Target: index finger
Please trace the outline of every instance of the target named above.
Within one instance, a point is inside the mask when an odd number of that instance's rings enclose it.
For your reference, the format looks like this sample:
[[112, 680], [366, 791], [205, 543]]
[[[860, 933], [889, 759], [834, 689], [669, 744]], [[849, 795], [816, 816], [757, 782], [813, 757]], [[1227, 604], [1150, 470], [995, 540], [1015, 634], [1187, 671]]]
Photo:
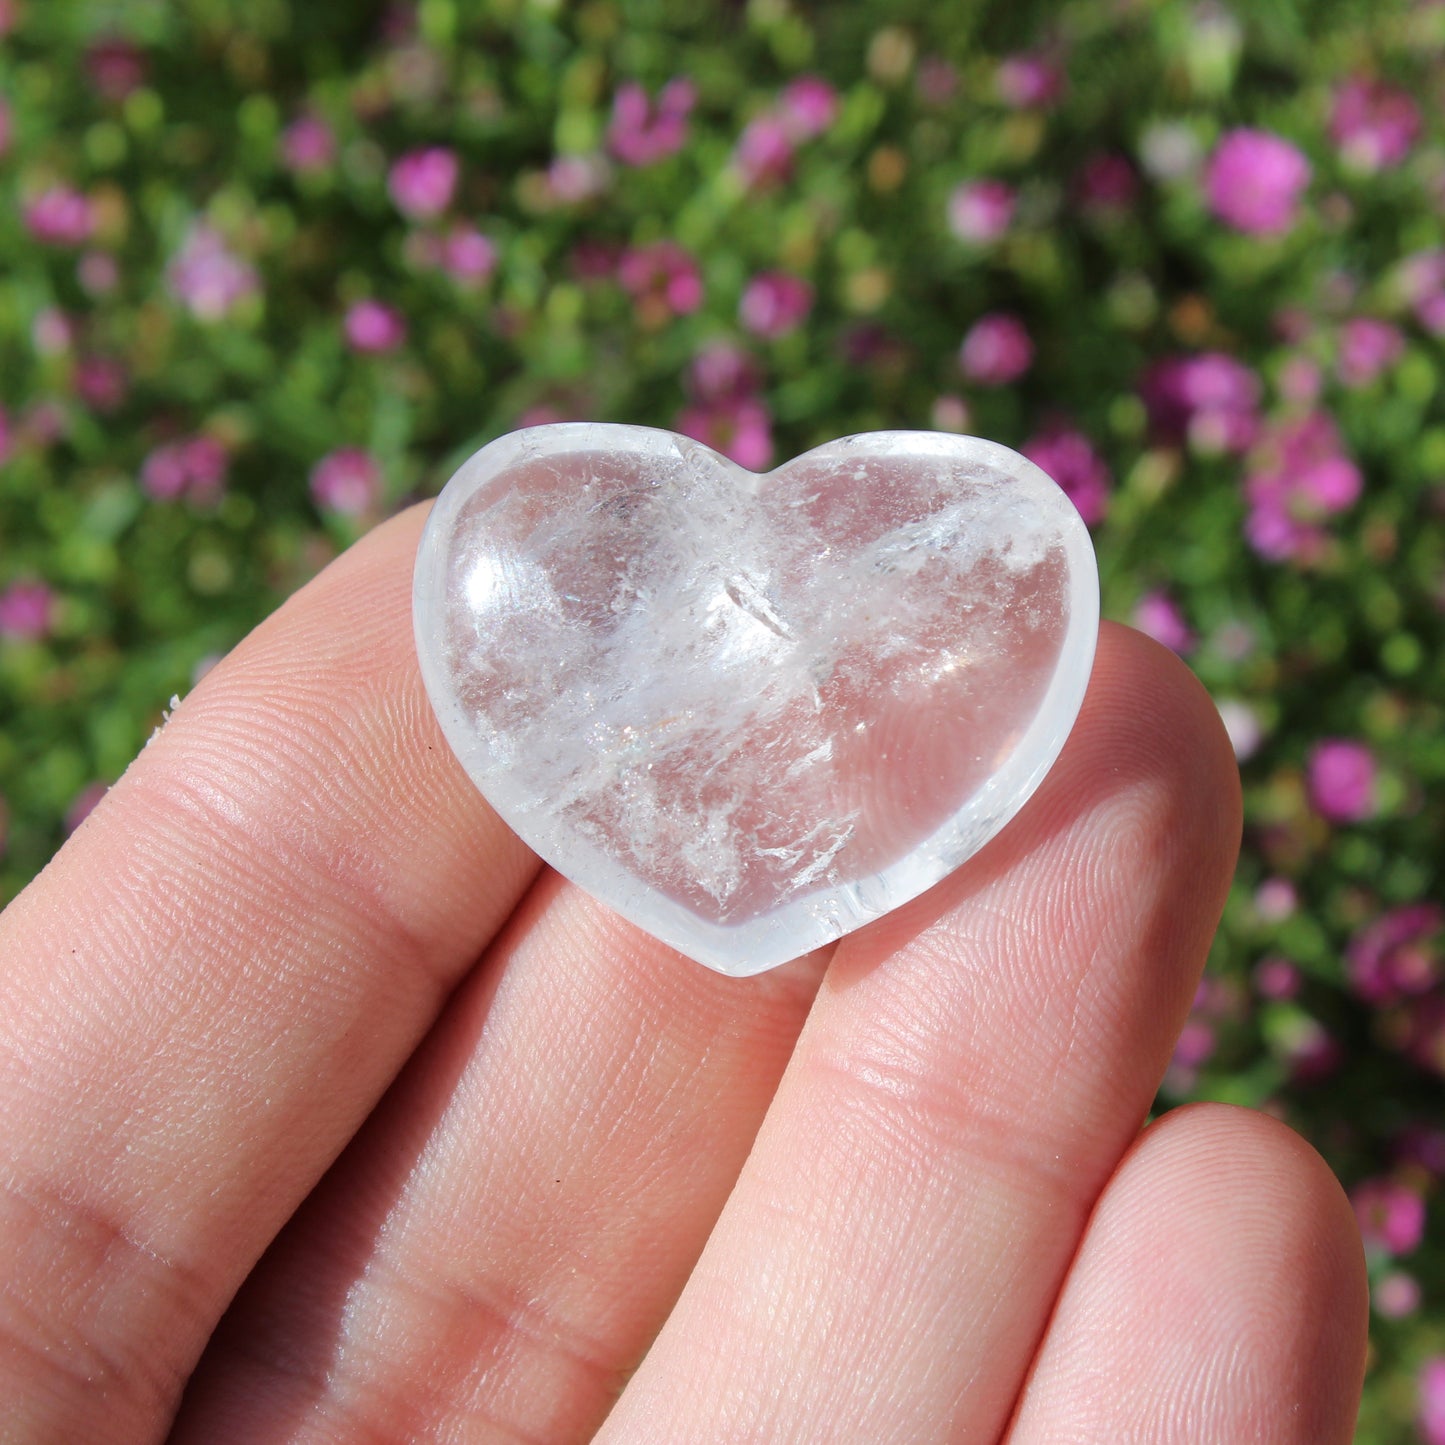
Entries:
[[419, 678], [410, 622], [411, 567], [424, 514], [419, 508], [378, 529], [299, 593], [207, 677], [37, 881], [0, 916], [0, 1256], [10, 1262], [0, 1295], [0, 1394], [25, 1438], [131, 1438], [162, 1428], [216, 1319], [257, 1257], [365, 1117], [429, 1025], [452, 987], [511, 911], [538, 865], [470, 785], [440, 735]]

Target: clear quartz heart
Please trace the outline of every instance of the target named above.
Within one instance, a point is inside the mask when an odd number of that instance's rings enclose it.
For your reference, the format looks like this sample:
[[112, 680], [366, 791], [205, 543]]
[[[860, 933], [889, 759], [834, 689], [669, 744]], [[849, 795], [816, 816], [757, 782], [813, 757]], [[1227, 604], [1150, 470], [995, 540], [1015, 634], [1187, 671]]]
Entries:
[[423, 678], [449, 744], [493, 808], [544, 860], [642, 928], [707, 966], [738, 977], [762, 971], [840, 937], [923, 892], [991, 839], [1035, 790], [1063, 746], [1083, 699], [1098, 633], [1098, 580], [1091, 540], [1071, 502], [1037, 466], [984, 439], [893, 431], [848, 437], [818, 448], [764, 476], [748, 472], [696, 442], [664, 431], [620, 425], [564, 424], [516, 432], [477, 451], [444, 488], [424, 530], [415, 573], [415, 628]]

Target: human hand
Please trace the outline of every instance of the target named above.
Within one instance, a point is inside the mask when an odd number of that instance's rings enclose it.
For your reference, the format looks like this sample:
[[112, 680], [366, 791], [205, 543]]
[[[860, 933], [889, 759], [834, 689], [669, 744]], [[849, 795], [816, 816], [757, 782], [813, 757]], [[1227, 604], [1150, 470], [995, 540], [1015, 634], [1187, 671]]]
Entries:
[[1180, 663], [1136, 634], [1106, 626], [1086, 707], [1040, 793], [993, 843], [932, 891], [832, 950], [747, 981], [724, 978], [682, 959], [544, 869], [488, 810], [443, 743], [418, 678], [408, 611], [419, 511], [379, 528], [283, 608], [207, 677], [36, 883], [0, 916], [0, 1125], [5, 1135], [0, 1334], [0, 1439], [125, 1442], [173, 1434], [178, 1441], [455, 1440], [657, 1442], [1347, 1442], [1364, 1362], [1365, 1290], [1358, 1235], [1339, 1187], [1310, 1148], [1269, 1118], [1212, 1105], [1180, 1110], [1138, 1133], [1190, 1003], [1233, 865], [1240, 818], [1235, 768], [1211, 704]]

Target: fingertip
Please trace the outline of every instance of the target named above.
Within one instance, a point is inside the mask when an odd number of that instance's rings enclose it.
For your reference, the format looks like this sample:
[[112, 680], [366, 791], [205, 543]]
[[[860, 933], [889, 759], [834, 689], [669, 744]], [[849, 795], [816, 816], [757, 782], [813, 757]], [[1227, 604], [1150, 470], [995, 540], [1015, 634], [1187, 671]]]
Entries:
[[1070, 1420], [1079, 1441], [1259, 1439], [1310, 1445], [1344, 1445], [1351, 1437], [1363, 1374], [1368, 1302], [1363, 1256], [1349, 1202], [1325, 1162], [1303, 1139], [1275, 1119], [1230, 1105], [1200, 1104], [1174, 1111], [1146, 1130], [1116, 1172], [1090, 1222], [1020, 1406], [1011, 1444], [1057, 1439], [1060, 1422]]

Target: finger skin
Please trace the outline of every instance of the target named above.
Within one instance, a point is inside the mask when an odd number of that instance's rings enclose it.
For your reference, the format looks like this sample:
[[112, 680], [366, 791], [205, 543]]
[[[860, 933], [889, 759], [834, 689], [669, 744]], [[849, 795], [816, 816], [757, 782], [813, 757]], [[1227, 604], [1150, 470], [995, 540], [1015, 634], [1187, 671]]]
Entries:
[[290, 1442], [491, 1439], [559, 1444], [590, 1439], [680, 1291], [731, 1188], [808, 1011], [825, 958], [808, 959], [747, 980], [722, 977], [673, 952], [551, 873], [528, 896], [485, 965], [471, 976], [392, 1094], [258, 1268], [218, 1330], [185, 1397], [172, 1445], [284, 1440]]
[[1089, 694], [1071, 739], [1038, 796], [991, 845], [934, 892], [840, 946], [747, 1165], [683, 1297], [598, 1438], [605, 1442], [868, 1440], [873, 1445], [924, 1440], [995, 1441], [1003, 1430], [1092, 1205], [1141, 1124], [1191, 1000], [1231, 875], [1240, 827], [1237, 770], [1211, 701], [1175, 657], [1135, 633], [1105, 628]]
[[1194, 1445], [1201, 1441], [1266, 1441], [1273, 1445], [1346, 1445], [1352, 1439], [1365, 1362], [1369, 1301], [1363, 1253], [1352, 1211], [1336, 1180], [1316, 1153], [1281, 1123], [1241, 1109], [1205, 1104], [1170, 1113], [1144, 1133], [1111, 1182], [1090, 1222], [1022, 1399], [1008, 1445]]
[[442, 739], [420, 684], [410, 623], [410, 573], [423, 516], [418, 509], [378, 529], [282, 608], [205, 679], [38, 880], [0, 916], [0, 1257], [7, 1261], [0, 1303], [0, 1397], [20, 1438], [140, 1440], [163, 1428], [213, 1323], [259, 1254], [365, 1117], [535, 872], [535, 862], [469, 786]]

